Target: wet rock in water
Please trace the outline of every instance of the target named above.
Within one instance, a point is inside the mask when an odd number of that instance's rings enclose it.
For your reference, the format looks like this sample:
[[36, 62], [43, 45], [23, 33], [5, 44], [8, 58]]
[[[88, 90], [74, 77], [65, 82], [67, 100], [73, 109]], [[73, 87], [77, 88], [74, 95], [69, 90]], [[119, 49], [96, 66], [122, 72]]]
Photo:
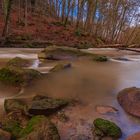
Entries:
[[8, 66], [13, 67], [26, 67], [30, 66], [30, 61], [29, 60], [18, 57], [16, 57], [8, 61], [7, 66], [10, 67]]
[[80, 57], [84, 57], [82, 56], [87, 57], [93, 59], [94, 61], [98, 61], [103, 62], [107, 61], [109, 59], [105, 56], [100, 55], [96, 55], [88, 52], [85, 52], [75, 48], [65, 47], [53, 46], [49, 46], [38, 54], [38, 58], [41, 59], [56, 60], [68, 60], [75, 59]]
[[119, 92], [118, 97], [118, 99], [117, 97], [119, 103], [125, 111], [129, 113], [134, 116], [140, 117], [140, 88], [132, 87], [128, 88], [127, 88]]
[[43, 59], [54, 60], [68, 60], [77, 58], [77, 57], [85, 55], [85, 53], [83, 53], [83, 52], [79, 50], [74, 48], [64, 47], [52, 46], [47, 47], [45, 50], [44, 50], [39, 53], [38, 56], [39, 59]]
[[71, 64], [69, 63], [65, 64], [58, 64], [51, 69], [50, 72], [55, 72], [59, 71], [70, 68], [71, 66]]
[[28, 106], [27, 111], [29, 114], [34, 115], [49, 115], [56, 112], [61, 109], [67, 105], [68, 105], [68, 101], [61, 99], [55, 99], [44, 96], [38, 95], [34, 97], [30, 105]]
[[26, 127], [22, 130], [21, 129], [20, 135], [20, 139], [18, 140], [60, 140], [60, 135], [59, 137], [58, 131], [55, 125], [48, 119], [44, 116], [36, 116], [32, 118], [31, 119], [28, 123]]
[[1, 129], [0, 130], [0, 140], [11, 140], [11, 134], [8, 132]]
[[117, 109], [111, 106], [105, 105], [97, 105], [96, 107], [96, 111], [101, 114], [113, 113], [117, 113], [119, 111]]
[[126, 140], [140, 140], [140, 132], [138, 132], [128, 137]]
[[28, 83], [33, 79], [37, 78], [41, 76], [40, 72], [37, 71], [32, 69], [24, 69], [16, 67], [6, 67], [1, 69], [0, 70], [0, 80], [2, 83], [14, 85], [19, 85], [17, 86], [23, 85]]
[[22, 101], [17, 99], [5, 99], [4, 104], [4, 108], [6, 112], [10, 112], [20, 110], [20, 111], [24, 111], [25, 106], [23, 102], [22, 104]]
[[93, 126], [93, 132], [94, 140], [98, 139], [100, 140], [100, 139], [102, 140], [108, 138], [108, 139], [111, 138], [114, 140], [115, 140], [121, 137], [122, 135], [121, 129], [114, 123], [108, 120], [103, 119], [99, 118], [98, 117], [95, 121], [94, 119]]
[[94, 56], [93, 60], [99, 62], [104, 62], [108, 61], [108, 58], [105, 56], [100, 56], [96, 55], [98, 56]]
[[120, 57], [118, 58], [114, 58], [115, 60], [124, 61], [132, 61], [127, 58]]

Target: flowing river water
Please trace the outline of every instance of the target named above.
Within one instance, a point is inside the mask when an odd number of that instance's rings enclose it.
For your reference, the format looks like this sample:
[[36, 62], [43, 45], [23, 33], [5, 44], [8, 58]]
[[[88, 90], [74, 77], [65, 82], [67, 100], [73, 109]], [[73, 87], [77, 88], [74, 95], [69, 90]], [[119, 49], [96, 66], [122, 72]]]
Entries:
[[[72, 68], [68, 70], [62, 72], [56, 73], [51, 76], [46, 75], [42, 79], [35, 82], [31, 85], [25, 88], [21, 95], [18, 97], [26, 97], [31, 96], [35, 94], [41, 94], [53, 97], [62, 98], [70, 98], [80, 100], [81, 104], [74, 107], [70, 107], [65, 111], [67, 116], [71, 119], [66, 123], [57, 122], [57, 124], [62, 140], [92, 140], [91, 125], [94, 119], [98, 117], [106, 118], [115, 122], [120, 126], [123, 132], [123, 137], [119, 140], [125, 140], [126, 137], [136, 132], [140, 131], [140, 120], [137, 118], [131, 116], [123, 111], [117, 101], [117, 95], [120, 90], [124, 88], [136, 86], [136, 87], [140, 87], [140, 76], [139, 72], [140, 68], [140, 54], [123, 51], [118, 51], [115, 49], [91, 49], [83, 51], [88, 51], [92, 53], [104, 54], [109, 57], [109, 61], [104, 63], [100, 62], [95, 62], [83, 59], [75, 60], [71, 60]], [[58, 62], [54, 62], [48, 61], [40, 62], [37, 58], [37, 54], [41, 49], [13, 49], [5, 48], [0, 50], [0, 68], [4, 66], [8, 60], [17, 56], [23, 58], [30, 59], [33, 63], [30, 67], [38, 70], [43, 73], [47, 73], [49, 69], [53, 67]], [[5, 98], [15, 96], [19, 92], [18, 88], [7, 86], [0, 84], [0, 97], [1, 107], [3, 106], [3, 102]], [[111, 113], [104, 115], [99, 114], [94, 108], [98, 105], [109, 105], [114, 107], [119, 110], [118, 113]], [[119, 57], [124, 59], [113, 59]]]

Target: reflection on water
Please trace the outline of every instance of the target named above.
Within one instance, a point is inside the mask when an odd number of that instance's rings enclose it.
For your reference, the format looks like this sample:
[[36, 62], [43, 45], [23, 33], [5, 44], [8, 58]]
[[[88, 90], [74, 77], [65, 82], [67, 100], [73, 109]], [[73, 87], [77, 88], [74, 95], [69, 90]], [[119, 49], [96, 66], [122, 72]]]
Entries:
[[[105, 63], [96, 63], [91, 61], [85, 60], [72, 61], [72, 68], [65, 71], [59, 72], [60, 73], [49, 74], [45, 76], [41, 80], [37, 81], [22, 91], [24, 93], [20, 96], [30, 96], [34, 94], [43, 94], [54, 97], [71, 98], [77, 99], [81, 100], [83, 104], [82, 106], [78, 106], [72, 109], [65, 112], [70, 116], [72, 124], [65, 124], [65, 125], [59, 124], [57, 125], [61, 126], [60, 131], [61, 136], [62, 134], [64, 140], [69, 136], [76, 132], [80, 134], [90, 135], [91, 134], [86, 134], [88, 129], [87, 123], [91, 124], [95, 117], [103, 117], [114, 121], [121, 127], [124, 134], [122, 140], [124, 140], [126, 136], [130, 135], [136, 132], [140, 131], [140, 121], [137, 119], [125, 113], [118, 103], [116, 97], [118, 92], [122, 89], [128, 87], [135, 86], [140, 87], [140, 76], [139, 72], [140, 66], [140, 56], [128, 55], [123, 56], [130, 59], [137, 60], [135, 61], [128, 61], [124, 63], [121, 61], [118, 63], [114, 61], [110, 61]], [[39, 62], [36, 57], [34, 58], [33, 54], [37, 56], [36, 53], [38, 51], [31, 51], [24, 50], [25, 55], [30, 57], [31, 56], [34, 61], [33, 65], [31, 67], [39, 70], [42, 72], [46, 72], [55, 65], [55, 63], [49, 62]], [[110, 105], [116, 107], [119, 111], [119, 113], [115, 114], [102, 115], [98, 114], [95, 110], [95, 105]], [[18, 92], [14, 89], [8, 89], [0, 86], [0, 98], [11, 96]], [[69, 129], [69, 125], [73, 128], [73, 130], [65, 129], [66, 125]], [[86, 123], [79, 124], [82, 120], [86, 120]], [[61, 134], [61, 131], [66, 133]], [[15, 52], [11, 54], [14, 56]]]

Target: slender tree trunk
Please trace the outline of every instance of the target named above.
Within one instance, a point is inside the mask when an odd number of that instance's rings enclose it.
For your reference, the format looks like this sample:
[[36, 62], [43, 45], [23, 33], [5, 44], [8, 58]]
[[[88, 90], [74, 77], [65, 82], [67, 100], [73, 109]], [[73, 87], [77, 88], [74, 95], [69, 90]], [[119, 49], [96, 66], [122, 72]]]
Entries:
[[27, 17], [28, 19], [28, 4], [27, 0], [25, 0], [25, 5], [24, 9], [25, 7], [24, 12], [24, 17], [25, 23], [25, 27], [27, 27], [28, 23], [27, 24], [28, 20]]
[[6, 13], [5, 18], [5, 23], [2, 34], [3, 37], [6, 37], [8, 33], [8, 29], [10, 17], [12, 4], [12, 0], [6, 0], [8, 1], [4, 1], [6, 2], [5, 5], [5, 15]]

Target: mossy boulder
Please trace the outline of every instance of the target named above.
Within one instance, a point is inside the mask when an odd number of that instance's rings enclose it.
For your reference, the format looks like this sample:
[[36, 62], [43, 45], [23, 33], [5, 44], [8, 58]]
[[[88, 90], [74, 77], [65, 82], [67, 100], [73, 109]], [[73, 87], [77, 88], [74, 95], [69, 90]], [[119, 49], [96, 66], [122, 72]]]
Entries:
[[27, 112], [31, 115], [49, 115], [56, 112], [67, 105], [68, 103], [68, 101], [61, 99], [56, 99], [44, 96], [38, 95], [36, 96], [35, 96], [30, 104], [29, 104], [27, 108]]
[[[2, 122], [2, 130], [10, 133], [11, 135], [11, 139], [16, 140], [14, 139], [23, 140], [60, 140], [60, 137], [58, 133], [57, 129], [53, 123], [47, 118], [44, 116], [34, 116], [36, 117], [32, 117], [25, 126], [22, 126], [20, 122], [19, 121], [12, 118], [5, 118], [7, 119]], [[5, 138], [4, 140], [6, 140]]]
[[115, 139], [116, 138], [120, 138], [122, 135], [121, 129], [114, 123], [108, 120], [103, 119], [99, 118], [98, 118], [96, 119], [95, 119], [93, 123], [94, 126], [93, 129], [94, 127], [93, 132], [94, 136], [97, 136], [102, 138], [103, 137], [111, 137]]
[[26, 127], [20, 131], [20, 139], [18, 140], [60, 140], [60, 135], [59, 137], [58, 131], [54, 124], [47, 118], [44, 116], [34, 116], [28, 123]]
[[104, 62], [108, 61], [108, 58], [106, 56], [102, 56], [99, 55], [95, 56], [94, 55], [93, 60], [99, 62]]
[[32, 69], [24, 69], [16, 67], [6, 67], [1, 69], [0, 70], [0, 81], [5, 84], [17, 85], [21, 85], [25, 84], [29, 82], [33, 79], [37, 78], [38, 77], [42, 75], [37, 71]]
[[79, 50], [74, 48], [64, 47], [52, 46], [50, 46], [48, 47], [42, 51], [38, 54], [38, 58], [41, 59], [56, 60], [68, 60], [77, 58], [77, 57], [85, 55], [85, 53], [83, 53], [83, 52]]
[[134, 87], [128, 87], [130, 88], [126, 88], [120, 91], [118, 94], [117, 98], [119, 103], [124, 110], [128, 113], [136, 117], [140, 117], [140, 88]]
[[71, 64], [69, 63], [65, 64], [58, 64], [51, 69], [50, 72], [55, 72], [59, 71], [70, 68], [71, 66]]
[[8, 120], [7, 119], [4, 123], [3, 121], [2, 128], [2, 129], [10, 133], [11, 133], [13, 139], [20, 137], [19, 135], [21, 130], [22, 130], [22, 127], [21, 127], [19, 122], [14, 120], [10, 120], [12, 119]]
[[25, 106], [23, 102], [21, 100], [15, 99], [5, 99], [4, 104], [4, 108], [7, 113], [10, 112], [18, 110], [24, 111]]
[[10, 67], [8, 66], [12, 67], [10, 66], [15, 67], [26, 67], [30, 66], [30, 61], [29, 60], [18, 57], [16, 57], [8, 61], [7, 66]]

